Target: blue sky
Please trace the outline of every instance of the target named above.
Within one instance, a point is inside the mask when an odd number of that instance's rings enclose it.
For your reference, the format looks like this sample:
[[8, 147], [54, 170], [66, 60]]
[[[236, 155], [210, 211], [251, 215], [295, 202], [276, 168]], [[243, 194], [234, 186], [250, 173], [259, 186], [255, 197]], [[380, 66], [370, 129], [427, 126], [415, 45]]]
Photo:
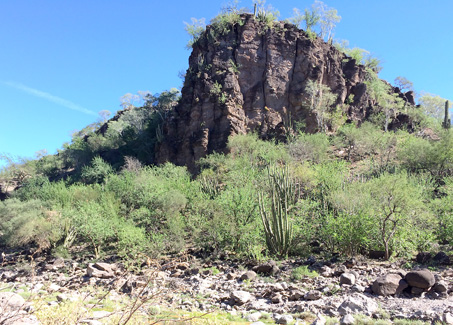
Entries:
[[[126, 93], [135, 93], [140, 90], [148, 90], [154, 93], [181, 86], [182, 82], [178, 75], [179, 71], [185, 71], [190, 53], [185, 47], [189, 37], [184, 30], [184, 21], [190, 22], [190, 17], [212, 19], [228, 1], [220, 0], [163, 1], [149, 0], [39, 0], [0, 0], [0, 153], [32, 158], [35, 152], [45, 149], [52, 154], [70, 139], [70, 134], [97, 120], [97, 112], [104, 110], [114, 112], [119, 109], [119, 98]], [[413, 82], [416, 90], [433, 93], [452, 100], [453, 77], [453, 24], [451, 20], [453, 0], [379, 0], [325, 0], [326, 5], [337, 9], [342, 18], [335, 31], [335, 39], [347, 39], [352, 47], [362, 47], [382, 60], [384, 69], [379, 76], [391, 82], [398, 76], [404, 76]], [[291, 17], [293, 8], [303, 9], [311, 5], [312, 1], [268, 1], [281, 12], [280, 20]], [[252, 8], [252, 0], [242, 0], [240, 6]]]

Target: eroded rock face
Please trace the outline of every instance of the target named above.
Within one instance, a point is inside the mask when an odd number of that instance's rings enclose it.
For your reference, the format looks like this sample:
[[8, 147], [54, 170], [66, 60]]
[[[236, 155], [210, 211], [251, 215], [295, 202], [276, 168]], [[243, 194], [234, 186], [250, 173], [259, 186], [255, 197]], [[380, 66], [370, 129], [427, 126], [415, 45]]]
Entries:
[[318, 39], [310, 40], [305, 32], [290, 24], [279, 22], [272, 29], [267, 29], [251, 15], [245, 14], [242, 17], [243, 24], [236, 24], [230, 31], [223, 34], [215, 30], [215, 26], [208, 26], [206, 31], [195, 45], [189, 60], [189, 67], [182, 92], [182, 99], [173, 116], [166, 121], [163, 131], [164, 139], [156, 148], [156, 158], [159, 163], [170, 161], [179, 165], [187, 165], [191, 171], [196, 169], [195, 161], [214, 151], [221, 152], [226, 150], [228, 136], [256, 131], [262, 138], [283, 137], [288, 119], [304, 121], [306, 132], [315, 132], [318, 128], [315, 115], [310, 111], [305, 90], [308, 81], [313, 80], [329, 86], [332, 92], [337, 95], [337, 104], [349, 103], [346, 114], [349, 120], [362, 121], [371, 113], [373, 103], [366, 92], [367, 88], [364, 82], [366, 74], [365, 68], [343, 54], [333, 46]]

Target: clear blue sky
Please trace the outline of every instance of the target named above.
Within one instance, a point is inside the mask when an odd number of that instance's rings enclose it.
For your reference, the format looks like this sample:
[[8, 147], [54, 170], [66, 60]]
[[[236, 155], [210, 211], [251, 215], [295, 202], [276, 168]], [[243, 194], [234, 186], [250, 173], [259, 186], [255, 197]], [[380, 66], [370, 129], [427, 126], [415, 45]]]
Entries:
[[[186, 70], [190, 52], [184, 48], [189, 38], [184, 29], [184, 21], [190, 22], [191, 17], [212, 19], [228, 1], [218, 0], [165, 1], [147, 0], [39, 0], [0, 0], [0, 153], [8, 153], [15, 156], [32, 157], [37, 150], [46, 149], [50, 154], [70, 140], [70, 131], [79, 130], [97, 120], [97, 113], [102, 110], [114, 112], [119, 109], [119, 98], [126, 93], [147, 90], [156, 93], [182, 85], [177, 72]], [[396, 76], [404, 76], [413, 82], [416, 90], [432, 93], [451, 99], [453, 88], [453, 27], [452, 19], [453, 1], [449, 0], [325, 0], [326, 4], [337, 9], [342, 18], [335, 31], [335, 38], [349, 40], [351, 47], [361, 47], [373, 53], [383, 61], [382, 78], [392, 82]], [[313, 1], [273, 1], [266, 1], [281, 11], [280, 20], [291, 17], [293, 7], [303, 9], [311, 5]], [[243, 0], [239, 6], [252, 7], [252, 0]]]

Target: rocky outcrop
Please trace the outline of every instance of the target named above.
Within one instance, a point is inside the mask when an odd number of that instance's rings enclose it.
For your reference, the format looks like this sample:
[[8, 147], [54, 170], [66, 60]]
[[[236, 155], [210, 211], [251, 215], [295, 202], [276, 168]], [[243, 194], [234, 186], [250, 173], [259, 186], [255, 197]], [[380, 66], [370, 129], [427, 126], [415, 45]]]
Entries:
[[336, 106], [342, 104], [348, 119], [360, 122], [368, 117], [373, 107], [373, 102], [367, 94], [365, 67], [357, 64], [355, 60], [348, 57], [331, 45], [319, 39], [311, 40], [304, 31], [289, 23], [277, 22], [271, 29], [248, 13], [241, 16], [241, 23], [237, 23], [225, 32], [219, 30], [218, 26], [210, 25], [200, 39], [195, 43], [190, 58], [181, 100], [173, 115], [164, 125], [164, 140], [156, 148], [156, 158], [159, 163], [170, 161], [179, 165], [187, 165], [192, 171], [195, 167], [195, 161], [214, 151], [220, 152], [226, 149], [228, 136], [256, 132], [264, 139], [283, 136], [290, 120], [303, 121], [306, 132], [315, 132], [317, 128], [316, 115], [309, 110], [308, 97], [305, 91], [308, 81], [313, 80], [328, 86], [337, 96]]

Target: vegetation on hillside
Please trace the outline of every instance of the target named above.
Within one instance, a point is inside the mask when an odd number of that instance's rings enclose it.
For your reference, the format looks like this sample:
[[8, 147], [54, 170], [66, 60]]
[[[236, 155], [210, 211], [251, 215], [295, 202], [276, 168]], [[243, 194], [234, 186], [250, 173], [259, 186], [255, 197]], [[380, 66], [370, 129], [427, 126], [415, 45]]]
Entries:
[[[438, 127], [436, 141], [404, 132], [389, 133], [368, 122], [360, 128], [350, 125], [343, 126], [335, 136], [301, 134], [288, 144], [265, 142], [252, 135], [231, 137], [229, 144], [230, 155], [212, 154], [199, 161], [201, 172], [193, 178], [185, 168], [168, 164], [161, 166], [146, 166], [136, 158], [127, 157], [121, 167], [114, 168], [98, 155], [81, 168], [80, 176], [52, 182], [48, 179], [54, 175], [40, 170], [26, 178], [12, 197], [0, 203], [2, 245], [9, 247], [31, 245], [40, 250], [51, 250], [59, 254], [68, 254], [75, 245], [85, 244], [96, 258], [112, 251], [123, 257], [152, 256], [194, 248], [209, 254], [229, 252], [240, 256], [261, 259], [268, 255], [302, 255], [310, 253], [312, 243], [317, 242], [326, 253], [360, 254], [372, 250], [385, 251], [386, 256], [409, 256], [429, 248], [434, 243], [451, 244], [453, 239], [452, 205], [453, 199], [453, 134]], [[287, 226], [278, 230], [278, 223], [283, 220]], [[38, 165], [40, 160], [27, 163]]]
[[[359, 127], [353, 124], [338, 123], [334, 133], [303, 134], [295, 125], [287, 141], [278, 143], [260, 140], [256, 134], [240, 135], [228, 139], [229, 154], [214, 153], [198, 161], [200, 172], [192, 176], [185, 168], [169, 164], [154, 166], [154, 148], [163, 139], [162, 123], [177, 105], [180, 93], [175, 89], [154, 95], [147, 93], [124, 96], [122, 104], [123, 110], [105, 124], [93, 124], [74, 134], [71, 143], [64, 144], [58, 154], [42, 156], [35, 160], [16, 161], [7, 156], [8, 166], [0, 171], [0, 180], [4, 187], [18, 187], [11, 197], [0, 202], [0, 245], [10, 248], [30, 246], [36, 251], [47, 251], [64, 256], [69, 255], [75, 247], [85, 246], [97, 259], [108, 253], [115, 253], [128, 261], [139, 261], [138, 256], [156, 256], [192, 248], [207, 254], [234, 254], [240, 257], [260, 259], [273, 255], [282, 256], [311, 254], [313, 246], [328, 254], [354, 255], [374, 251], [383, 251], [386, 258], [394, 256], [407, 257], [430, 248], [434, 243], [453, 245], [453, 133], [443, 124], [445, 100], [426, 94], [420, 98], [421, 107], [413, 107], [388, 93], [389, 85], [377, 78], [377, 64], [370, 60], [368, 87], [382, 109]], [[317, 95], [320, 85], [313, 84], [307, 91], [311, 97], [312, 109], [319, 113], [318, 128], [324, 132], [326, 120], [335, 118], [327, 109], [334, 101], [325, 88], [323, 99]], [[409, 115], [415, 130], [387, 132], [392, 114], [398, 111]], [[224, 11], [214, 19], [216, 33], [222, 33], [237, 22], [237, 10]], [[340, 20], [332, 8], [321, 7], [324, 16], [320, 36], [331, 39], [333, 23]], [[276, 11], [258, 2], [257, 17], [271, 24], [277, 16]], [[308, 26], [314, 30], [317, 12], [322, 3], [318, 1], [316, 6], [302, 14]], [[400, 89], [412, 90], [411, 82], [401, 76], [398, 80]], [[202, 31], [187, 24], [187, 29], [193, 36], [192, 43]]]

